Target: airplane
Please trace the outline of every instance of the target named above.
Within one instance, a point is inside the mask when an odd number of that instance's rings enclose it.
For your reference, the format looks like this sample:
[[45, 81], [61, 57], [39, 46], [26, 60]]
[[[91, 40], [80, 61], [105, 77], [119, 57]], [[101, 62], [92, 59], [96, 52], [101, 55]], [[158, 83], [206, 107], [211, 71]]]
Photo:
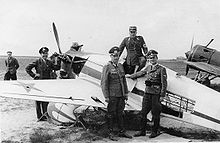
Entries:
[[[186, 64], [186, 75], [188, 74], [189, 70], [189, 69], [193, 69], [199, 72], [197, 74], [194, 79], [195, 80], [200, 82], [204, 82], [207, 81], [209, 86], [209, 82], [212, 80], [218, 77], [220, 77], [220, 60], [219, 55], [220, 57], [220, 52], [214, 49], [208, 47], [213, 41], [215, 39], [211, 39], [209, 43], [206, 45], [197, 45], [193, 46], [193, 41], [192, 39], [191, 50], [185, 53], [187, 60], [183, 62], [187, 63]], [[202, 71], [203, 73], [203, 74], [201, 73]]]
[[[48, 114], [60, 122], [73, 121], [77, 121], [77, 118], [74, 113], [75, 109], [81, 106], [86, 106], [102, 108], [106, 108], [107, 104], [102, 93], [100, 86], [101, 73], [103, 67], [110, 59], [109, 55], [86, 53], [80, 51], [76, 52], [67, 52], [69, 56], [73, 56], [75, 68], [74, 71], [79, 77], [75, 79], [45, 80], [28, 80], [6, 81], [0, 81], [0, 96], [7, 97], [42, 101], [55, 102], [55, 104], [48, 104]], [[162, 102], [163, 108], [161, 116], [164, 119], [169, 119], [203, 127], [218, 131], [220, 131], [220, 106], [218, 102], [220, 98], [220, 93], [212, 89], [200, 84], [193, 80], [177, 73], [166, 67], [168, 77], [167, 98]], [[127, 79], [129, 95], [125, 110], [130, 111], [140, 111], [142, 103], [142, 95], [145, 89], [144, 78], [141, 77], [135, 80]], [[59, 39], [57, 31], [54, 29], [57, 44], [59, 49]], [[58, 53], [62, 53], [60, 49]], [[53, 28], [55, 29], [55, 23]], [[62, 115], [59, 113], [62, 112]]]

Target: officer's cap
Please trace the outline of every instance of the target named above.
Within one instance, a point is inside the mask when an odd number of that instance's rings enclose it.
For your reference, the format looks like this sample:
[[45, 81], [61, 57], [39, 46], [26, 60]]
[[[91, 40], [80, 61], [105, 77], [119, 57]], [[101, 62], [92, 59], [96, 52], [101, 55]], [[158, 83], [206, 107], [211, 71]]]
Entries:
[[46, 47], [41, 47], [43, 48], [40, 48], [39, 52], [40, 54], [45, 53], [46, 53], [50, 50]]
[[12, 53], [12, 51], [7, 51], [7, 53]]
[[129, 29], [129, 31], [137, 31], [137, 27], [135, 26], [130, 26]]
[[109, 50], [109, 54], [111, 55], [115, 55], [119, 53], [120, 49], [119, 51], [119, 47], [115, 46], [113, 47]]
[[157, 56], [158, 52], [154, 50], [149, 50], [147, 54], [145, 55], [150, 58], [150, 57], [154, 57]]

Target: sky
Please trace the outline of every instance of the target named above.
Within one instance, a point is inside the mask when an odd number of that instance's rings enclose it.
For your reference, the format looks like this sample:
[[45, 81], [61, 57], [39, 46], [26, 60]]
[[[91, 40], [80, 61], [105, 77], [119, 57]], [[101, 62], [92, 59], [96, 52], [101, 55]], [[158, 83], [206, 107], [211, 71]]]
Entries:
[[123, 39], [129, 35], [128, 31], [129, 25], [136, 25], [138, 29], [137, 34], [143, 36], [148, 49], [156, 49], [159, 53], [159, 58], [164, 59], [172, 59], [181, 56], [185, 56], [185, 52], [190, 49], [192, 39], [194, 36], [194, 45], [199, 44], [206, 45], [212, 38], [215, 39], [209, 47], [220, 51], [220, 0], [135, 0], [48, 0], [0, 0], [0, 55], [6, 55], [6, 51], [11, 50], [14, 56], [39, 56], [38, 50], [43, 46], [47, 46], [50, 50], [50, 54], [58, 51], [52, 28], [52, 23], [55, 22], [58, 32], [62, 51], [67, 51], [73, 42], [77, 42], [84, 45], [83, 48], [84, 51], [107, 54], [109, 49], [114, 46], [119, 46]]

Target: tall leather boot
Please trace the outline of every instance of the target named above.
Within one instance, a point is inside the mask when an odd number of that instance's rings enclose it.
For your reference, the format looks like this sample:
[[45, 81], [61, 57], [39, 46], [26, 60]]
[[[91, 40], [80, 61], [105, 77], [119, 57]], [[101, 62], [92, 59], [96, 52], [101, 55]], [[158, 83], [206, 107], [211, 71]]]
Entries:
[[115, 136], [113, 132], [113, 117], [111, 115], [107, 115], [108, 131], [110, 132], [108, 132], [109, 136], [108, 136], [110, 140], [114, 141], [118, 141], [118, 140]]
[[147, 124], [147, 119], [145, 118], [141, 118], [141, 130], [137, 132], [134, 136], [134, 137], [145, 136], [146, 135], [146, 131], [147, 127], [146, 128]]
[[160, 123], [160, 118], [155, 118], [154, 121], [154, 125], [153, 126], [151, 136], [150, 134], [149, 138], [154, 138], [158, 136], [159, 135], [160, 135], [159, 129]]
[[111, 128], [109, 128], [109, 139], [113, 141], [118, 141], [118, 138], [116, 138], [113, 132], [113, 129]]

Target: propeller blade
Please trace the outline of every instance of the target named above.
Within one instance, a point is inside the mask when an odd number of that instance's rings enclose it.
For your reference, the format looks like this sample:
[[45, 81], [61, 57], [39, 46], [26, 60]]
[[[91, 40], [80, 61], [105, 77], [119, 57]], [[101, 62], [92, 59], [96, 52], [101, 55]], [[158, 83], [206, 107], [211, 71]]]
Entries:
[[[193, 46], [194, 42], [194, 35], [193, 35], [190, 48], [190, 51], [186, 52], [185, 55], [186, 55], [187, 61], [191, 61], [192, 57]], [[189, 67], [190, 68], [188, 64], [186, 66], [186, 70], [185, 75], [187, 75], [189, 71]]]
[[194, 34], [191, 42], [190, 52], [191, 51], [192, 51], [194, 40]]
[[53, 21], [52, 27], [53, 25], [53, 30], [56, 41], [58, 48], [60, 54], [62, 54], [60, 47], [60, 45], [58, 33], [54, 22]]
[[212, 43], [214, 39], [209, 40], [211, 41], [205, 46], [207, 47]]

